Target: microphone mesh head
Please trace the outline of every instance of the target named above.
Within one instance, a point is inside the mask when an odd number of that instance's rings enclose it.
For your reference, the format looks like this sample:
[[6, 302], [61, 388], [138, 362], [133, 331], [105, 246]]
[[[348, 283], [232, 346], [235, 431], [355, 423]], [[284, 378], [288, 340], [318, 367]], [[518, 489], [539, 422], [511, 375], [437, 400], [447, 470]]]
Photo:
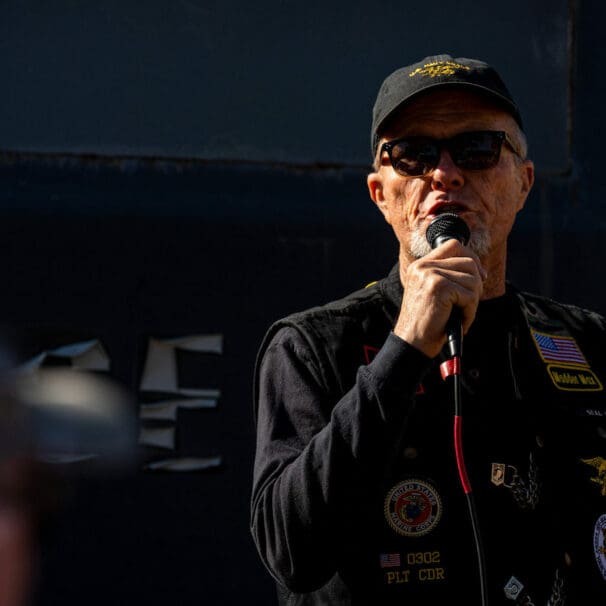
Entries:
[[426, 232], [426, 238], [431, 247], [435, 248], [443, 242], [449, 239], [456, 239], [464, 245], [469, 242], [470, 232], [468, 225], [456, 213], [445, 212], [433, 219]]

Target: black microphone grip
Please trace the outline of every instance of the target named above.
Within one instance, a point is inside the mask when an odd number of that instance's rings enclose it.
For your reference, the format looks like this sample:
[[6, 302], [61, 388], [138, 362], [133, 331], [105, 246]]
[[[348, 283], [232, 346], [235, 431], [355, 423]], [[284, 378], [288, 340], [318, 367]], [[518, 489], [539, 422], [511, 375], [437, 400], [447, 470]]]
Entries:
[[451, 358], [462, 356], [462, 343], [463, 339], [461, 310], [457, 307], [453, 307], [445, 328], [447, 339], [448, 350]]
[[[464, 245], [468, 243], [470, 236], [470, 231], [468, 225], [456, 213], [442, 213], [432, 220], [426, 232], [426, 238], [433, 250], [445, 242], [451, 239], [456, 239]], [[454, 306], [446, 325], [447, 344], [449, 353], [452, 358], [461, 356], [462, 352], [462, 326], [461, 309]]]

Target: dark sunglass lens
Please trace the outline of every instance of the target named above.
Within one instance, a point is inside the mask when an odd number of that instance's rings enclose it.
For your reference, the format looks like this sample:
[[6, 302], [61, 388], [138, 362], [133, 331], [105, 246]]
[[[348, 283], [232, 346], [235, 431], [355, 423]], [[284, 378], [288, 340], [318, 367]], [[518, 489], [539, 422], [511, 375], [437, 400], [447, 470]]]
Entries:
[[456, 165], [463, 169], [474, 170], [481, 170], [493, 167], [498, 163], [501, 149], [502, 138], [499, 132], [473, 132], [471, 133], [463, 133], [455, 137], [451, 141], [450, 150], [452, 158]]
[[402, 140], [394, 144], [391, 151], [392, 164], [395, 170], [400, 174], [406, 176], [420, 176], [428, 173], [436, 166], [439, 159], [439, 150], [434, 142], [424, 139], [409, 138], [411, 139]]

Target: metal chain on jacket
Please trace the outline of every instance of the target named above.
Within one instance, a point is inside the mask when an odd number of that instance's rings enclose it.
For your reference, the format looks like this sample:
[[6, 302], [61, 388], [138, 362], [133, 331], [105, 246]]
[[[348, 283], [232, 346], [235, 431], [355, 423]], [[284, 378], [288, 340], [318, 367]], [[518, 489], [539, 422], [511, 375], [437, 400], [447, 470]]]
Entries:
[[534, 509], [538, 503], [540, 494], [540, 483], [538, 477], [538, 469], [534, 459], [533, 453], [531, 451], [529, 458], [528, 478], [527, 482], [518, 474], [515, 475], [511, 485], [511, 489], [516, 503], [523, 509]]
[[554, 582], [552, 589], [552, 595], [548, 601], [546, 606], [565, 606], [566, 602], [566, 580], [565, 575], [562, 574], [560, 569], [557, 569], [556, 572]]
[[510, 490], [515, 501], [521, 509], [535, 509], [539, 501], [540, 495], [540, 484], [538, 471], [538, 467], [532, 452], [529, 454], [529, 464], [527, 480], [522, 477], [515, 466], [502, 463], [493, 463], [492, 468], [492, 476], [491, 481], [498, 486], [504, 486]]

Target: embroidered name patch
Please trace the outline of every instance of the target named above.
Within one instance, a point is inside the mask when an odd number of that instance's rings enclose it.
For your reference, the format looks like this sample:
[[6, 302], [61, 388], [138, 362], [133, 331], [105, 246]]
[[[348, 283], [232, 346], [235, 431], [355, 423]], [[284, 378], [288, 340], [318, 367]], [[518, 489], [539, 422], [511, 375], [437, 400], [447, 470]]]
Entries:
[[553, 382], [559, 389], [567, 391], [601, 391], [603, 388], [597, 376], [589, 369], [580, 369], [551, 365], [546, 368]]
[[427, 482], [415, 479], [410, 479], [397, 484], [389, 491], [385, 500], [384, 511], [386, 519], [391, 528], [399, 534], [410, 537], [426, 535], [434, 529], [440, 520], [442, 513], [442, 506], [441, 499], [436, 489]]
[[573, 338], [568, 336], [552, 335], [534, 330], [530, 331], [541, 358], [546, 364], [547, 371], [553, 383], [558, 389], [566, 391], [602, 391], [603, 387], [599, 379], [591, 369], [586, 359]]
[[[387, 585], [396, 585], [421, 583], [425, 584], [445, 581], [448, 576], [447, 570], [442, 564], [442, 553], [438, 550], [410, 552], [404, 554], [392, 553], [380, 554], [380, 567], [390, 569], [383, 574], [383, 582]], [[406, 568], [400, 567], [406, 564]]]

